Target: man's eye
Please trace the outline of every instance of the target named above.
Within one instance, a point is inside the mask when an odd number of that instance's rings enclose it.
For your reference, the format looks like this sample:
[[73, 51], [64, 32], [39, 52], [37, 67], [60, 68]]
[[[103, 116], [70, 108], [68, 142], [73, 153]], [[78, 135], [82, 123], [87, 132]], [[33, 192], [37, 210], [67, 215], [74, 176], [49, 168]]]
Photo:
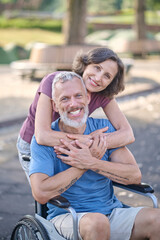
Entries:
[[67, 101], [68, 98], [66, 97], [64, 97], [60, 100], [63, 101]]
[[76, 96], [77, 98], [81, 98], [82, 96], [82, 94], [77, 94]]

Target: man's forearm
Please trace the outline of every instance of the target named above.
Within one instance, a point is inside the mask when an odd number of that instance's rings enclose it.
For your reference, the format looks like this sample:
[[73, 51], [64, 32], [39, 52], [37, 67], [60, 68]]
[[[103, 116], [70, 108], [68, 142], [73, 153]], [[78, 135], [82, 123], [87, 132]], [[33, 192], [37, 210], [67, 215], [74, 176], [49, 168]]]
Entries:
[[136, 184], [140, 183], [141, 179], [141, 175], [139, 170], [137, 166], [136, 165], [120, 163], [107, 162], [102, 160], [96, 161], [96, 165], [95, 163], [91, 168], [91, 170], [95, 171], [95, 172], [103, 175], [110, 179], [110, 180], [118, 182], [126, 185], [129, 184]]
[[[42, 204], [46, 203], [50, 199], [56, 196], [61, 194], [67, 190], [69, 188], [82, 176], [85, 171], [77, 168], [72, 167], [62, 172], [57, 174], [52, 177], [47, 176], [49, 175], [38, 173], [32, 174], [30, 177], [32, 189], [32, 192], [35, 199]], [[38, 192], [37, 190], [38, 188]]]

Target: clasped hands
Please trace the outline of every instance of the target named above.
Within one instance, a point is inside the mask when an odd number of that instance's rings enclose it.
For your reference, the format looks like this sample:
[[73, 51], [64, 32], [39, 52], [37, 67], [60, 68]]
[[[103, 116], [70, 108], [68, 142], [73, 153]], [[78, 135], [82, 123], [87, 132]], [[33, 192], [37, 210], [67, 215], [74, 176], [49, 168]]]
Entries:
[[54, 147], [56, 153], [58, 158], [59, 158], [65, 163], [73, 167], [75, 167], [81, 169], [90, 169], [90, 167], [97, 163], [95, 162], [101, 159], [105, 153], [107, 149], [107, 146], [106, 135], [103, 131], [107, 131], [108, 127], [92, 132], [90, 135], [74, 135], [68, 134], [68, 136], [67, 136], [70, 140], [71, 141], [67, 141], [63, 139], [59, 140], [61, 141], [61, 145], [57, 146]]

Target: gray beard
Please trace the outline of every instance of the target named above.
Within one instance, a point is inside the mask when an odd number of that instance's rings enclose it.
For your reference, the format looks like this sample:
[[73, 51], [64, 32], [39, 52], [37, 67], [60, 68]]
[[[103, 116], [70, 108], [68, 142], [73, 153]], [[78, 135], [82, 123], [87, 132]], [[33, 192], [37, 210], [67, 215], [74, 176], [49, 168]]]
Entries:
[[89, 113], [88, 108], [88, 107], [87, 105], [84, 109], [84, 115], [80, 122], [78, 122], [74, 120], [72, 120], [67, 117], [67, 113], [66, 112], [60, 113], [62, 112], [59, 112], [60, 116], [61, 119], [64, 124], [71, 127], [76, 128], [82, 127], [86, 122], [88, 117], [88, 111]]

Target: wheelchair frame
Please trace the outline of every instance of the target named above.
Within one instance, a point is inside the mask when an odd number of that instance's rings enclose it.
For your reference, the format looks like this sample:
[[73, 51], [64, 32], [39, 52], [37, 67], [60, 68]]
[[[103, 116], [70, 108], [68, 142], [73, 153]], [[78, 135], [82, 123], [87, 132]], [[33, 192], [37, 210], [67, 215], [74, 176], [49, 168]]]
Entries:
[[[28, 234], [33, 234], [33, 240], [66, 240], [64, 237], [60, 236], [54, 226], [50, 221], [46, 220], [46, 216], [47, 214], [46, 212], [47, 208], [46, 204], [42, 205], [37, 202], [35, 202], [35, 215], [34, 217], [29, 215], [24, 216], [16, 225], [12, 233], [11, 240], [30, 240], [30, 235]], [[114, 182], [113, 181], [113, 186], [117, 187], [142, 195], [151, 199], [153, 204], [153, 208], [158, 208], [158, 202], [156, 196], [152, 193], [154, 193], [154, 189], [149, 185], [143, 183], [136, 185], [125, 185]], [[71, 213], [73, 221], [73, 240], [78, 240], [78, 225], [77, 216], [75, 211], [70, 205], [69, 201], [61, 196], [58, 196], [48, 201], [58, 207], [66, 209], [67, 211]], [[130, 207], [125, 205], [124, 205], [124, 207]]]

